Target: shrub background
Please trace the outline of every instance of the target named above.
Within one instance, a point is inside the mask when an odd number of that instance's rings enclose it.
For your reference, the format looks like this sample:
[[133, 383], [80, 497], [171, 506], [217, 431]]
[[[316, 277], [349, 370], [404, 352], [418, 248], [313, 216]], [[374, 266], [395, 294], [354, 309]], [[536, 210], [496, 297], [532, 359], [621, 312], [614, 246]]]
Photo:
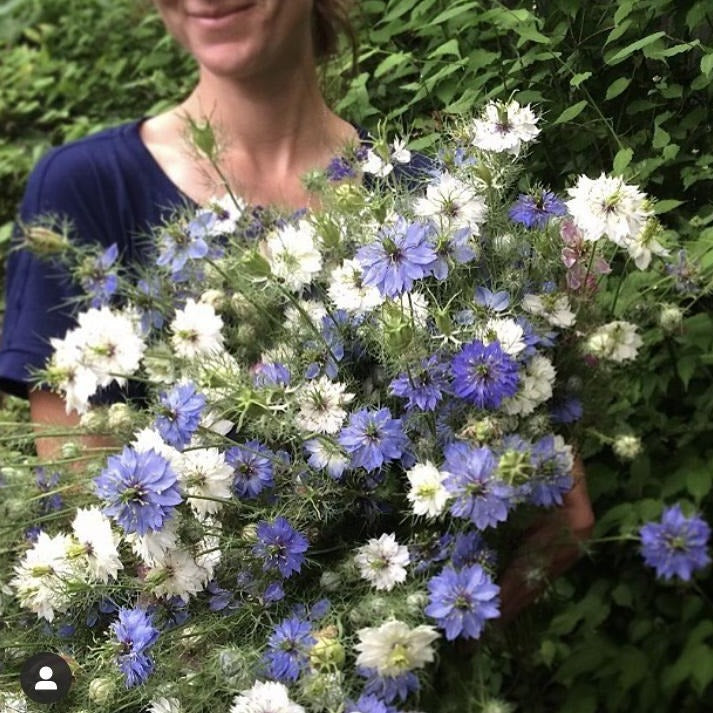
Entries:
[[[646, 351], [637, 376], [622, 384], [621, 398], [610, 406], [611, 428], [583, 442], [598, 523], [596, 537], [605, 539], [566, 577], [557, 579], [542, 602], [508, 631], [509, 655], [490, 670], [478, 656], [445, 685], [451, 693], [441, 710], [480, 710], [466, 683], [477, 675], [488, 679], [527, 713], [664, 712], [700, 713], [704, 701], [713, 701], [713, 607], [710, 583], [654, 585], [652, 572], [642, 566], [634, 544], [605, 541], [634, 534], [643, 521], [658, 516], [663, 504], [683, 499], [712, 520], [713, 444], [713, 333], [707, 276], [713, 267], [713, 8], [709, 0], [549, 0], [501, 3], [482, 0], [360, 0], [357, 15], [361, 40], [358, 71], [352, 75], [348, 56], [335, 60], [324, 82], [338, 112], [376, 132], [382, 122], [413, 127], [412, 144], [427, 151], [433, 129], [451, 115], [465, 114], [488, 99], [513, 97], [534, 104], [545, 117], [547, 128], [530, 156], [544, 182], [561, 191], [576, 173], [619, 172], [661, 200], [657, 206], [666, 225], [682, 235], [701, 268], [701, 298], [693, 302], [681, 331]], [[7, 0], [0, 3], [0, 186], [0, 258], [8, 250], [11, 225], [28, 171], [46, 149], [116, 123], [159, 111], [185, 95], [196, 77], [191, 61], [166, 37], [156, 16], [136, 0]], [[604, 443], [618, 431], [627, 419], [645, 441], [646, 451], [631, 463], [618, 463]], [[622, 310], [636, 304], [636, 280], [623, 285], [619, 303]], [[10, 402], [2, 420], [16, 418], [19, 404]]]

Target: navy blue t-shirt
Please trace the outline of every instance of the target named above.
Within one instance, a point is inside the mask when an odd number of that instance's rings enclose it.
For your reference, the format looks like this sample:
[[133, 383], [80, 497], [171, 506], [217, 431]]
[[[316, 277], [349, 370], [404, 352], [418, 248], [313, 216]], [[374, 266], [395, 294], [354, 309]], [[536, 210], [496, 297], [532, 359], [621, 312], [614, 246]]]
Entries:
[[[41, 159], [30, 176], [19, 213], [20, 223], [30, 224], [48, 216], [69, 220], [76, 238], [108, 247], [113, 243], [117, 243], [123, 264], [129, 265], [141, 259], [136, 239], [166, 221], [175, 210], [186, 205], [196, 206], [168, 177], [144, 144], [139, 133], [142, 119], [103, 131], [52, 150]], [[11, 252], [7, 265], [6, 310], [0, 343], [0, 390], [26, 398], [32, 369], [43, 367], [53, 351], [49, 342], [50, 337], [63, 337], [75, 323], [73, 316], [79, 290], [65, 272], [22, 248]], [[395, 167], [400, 179], [407, 181], [430, 170], [432, 164], [424, 155], [415, 155], [411, 163]], [[357, 126], [362, 143], [369, 143], [366, 132]]]

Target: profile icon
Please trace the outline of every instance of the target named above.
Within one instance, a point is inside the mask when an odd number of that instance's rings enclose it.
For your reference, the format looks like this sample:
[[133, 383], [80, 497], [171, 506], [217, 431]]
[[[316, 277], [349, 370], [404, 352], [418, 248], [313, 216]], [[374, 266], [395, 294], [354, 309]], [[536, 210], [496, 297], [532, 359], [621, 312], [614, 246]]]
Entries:
[[72, 675], [71, 670], [65, 659], [58, 655], [50, 652], [41, 652], [33, 656], [24, 663], [20, 676], [21, 687], [28, 698], [37, 703], [44, 704], [56, 703], [66, 697], [70, 690], [72, 682]]
[[55, 691], [57, 690], [57, 684], [52, 680], [53, 672], [52, 668], [49, 666], [42, 666], [39, 671], [40, 680], [35, 684], [34, 689], [36, 691], [46, 691], [50, 690]]

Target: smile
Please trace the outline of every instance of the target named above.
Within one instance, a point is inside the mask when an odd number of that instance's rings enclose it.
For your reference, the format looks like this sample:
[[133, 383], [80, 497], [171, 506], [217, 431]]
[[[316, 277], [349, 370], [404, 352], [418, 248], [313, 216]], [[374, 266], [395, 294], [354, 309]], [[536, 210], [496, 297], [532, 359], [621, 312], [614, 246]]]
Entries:
[[192, 19], [204, 27], [217, 29], [230, 24], [238, 17], [255, 6], [256, 2], [245, 3], [237, 7], [221, 10], [192, 13], [188, 13]]

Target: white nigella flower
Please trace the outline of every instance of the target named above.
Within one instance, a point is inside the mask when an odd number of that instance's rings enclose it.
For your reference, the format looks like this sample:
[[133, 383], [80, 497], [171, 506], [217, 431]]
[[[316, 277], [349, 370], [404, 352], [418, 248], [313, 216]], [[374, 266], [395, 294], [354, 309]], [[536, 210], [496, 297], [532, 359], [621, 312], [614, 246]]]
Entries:
[[121, 539], [120, 535], [112, 530], [110, 520], [96, 507], [78, 509], [72, 524], [72, 529], [77, 540], [90, 574], [94, 579], [106, 583], [112, 578], [116, 578], [119, 570], [124, 568], [119, 557], [118, 546]]
[[226, 463], [224, 455], [216, 448], [197, 448], [187, 450], [181, 453], [175, 469], [182, 486], [182, 490], [194, 512], [200, 516], [217, 513], [222, 507], [222, 503], [207, 498], [229, 499], [231, 495], [231, 488], [234, 472], [232, 466]]
[[440, 636], [433, 626], [421, 625], [414, 628], [399, 620], [390, 620], [378, 627], [363, 628], [358, 631], [359, 642], [355, 647], [359, 653], [356, 662], [358, 666], [375, 669], [381, 677], [395, 677], [423, 667], [434, 660], [434, 650], [432, 644]]
[[131, 444], [137, 452], [146, 452], [152, 449], [167, 460], [177, 474], [181, 461], [182, 455], [179, 451], [163, 441], [161, 435], [156, 431], [146, 426], [135, 434]]
[[237, 196], [232, 196], [227, 193], [220, 198], [212, 198], [206, 206], [206, 210], [211, 212], [217, 217], [209, 231], [209, 235], [214, 236], [219, 236], [229, 234], [234, 232], [238, 222], [242, 216], [245, 210], [245, 203]]
[[[310, 329], [305, 322], [307, 317], [313, 325], [320, 329], [323, 317], [327, 315], [326, 309], [323, 303], [315, 300], [298, 300], [299, 309], [294, 305], [289, 306], [285, 311], [285, 325], [290, 329], [302, 331]], [[278, 359], [275, 361], [284, 361]]]
[[527, 415], [533, 412], [535, 408], [552, 397], [556, 371], [550, 360], [542, 355], [535, 353], [520, 376], [520, 383], [518, 391], [514, 396], [503, 401], [502, 406], [503, 411], [509, 415]]
[[9, 692], [0, 692], [0, 713], [27, 713], [27, 699], [21, 695]]
[[411, 488], [407, 495], [408, 500], [412, 503], [412, 509], [415, 514], [429, 517], [436, 517], [443, 513], [449, 498], [449, 494], [444, 484], [445, 474], [441, 473], [432, 462], [428, 461], [423, 464], [417, 464], [406, 473]]
[[625, 321], [614, 321], [598, 328], [588, 339], [586, 345], [587, 351], [596, 357], [610, 360], [616, 362], [622, 362], [636, 358], [638, 350], [643, 344], [642, 338], [637, 334], [635, 325]]
[[358, 548], [355, 557], [355, 562], [360, 571], [361, 576], [368, 581], [378, 590], [391, 591], [396, 584], [404, 582], [407, 574], [405, 567], [410, 562], [408, 547], [398, 544], [394, 534], [383, 534], [377, 539], [373, 538], [369, 540], [367, 544]]
[[73, 565], [67, 556], [73, 543], [70, 535], [60, 534], [51, 536], [41, 531], [38, 538], [19, 564], [15, 565], [14, 570], [17, 576], [10, 582], [17, 592], [17, 598], [22, 606], [30, 610], [52, 623], [56, 612], [65, 612], [72, 602], [65, 581], [74, 578], [75, 573]]
[[270, 681], [266, 682], [256, 681], [251, 688], [243, 691], [235, 697], [229, 713], [306, 713], [304, 708], [290, 699], [287, 687], [282, 683]]
[[529, 106], [522, 107], [518, 102], [512, 101], [506, 104], [495, 102], [489, 103], [485, 108], [481, 118], [474, 120], [471, 130], [473, 144], [482, 150], [494, 152], [506, 152], [516, 155], [520, 152], [522, 145], [533, 141], [541, 131], [537, 126], [538, 118]]
[[644, 226], [634, 239], [626, 244], [627, 249], [637, 268], [641, 270], [646, 270], [650, 265], [653, 255], [665, 257], [671, 253], [657, 241], [661, 231], [660, 225], [656, 219], [650, 219]]
[[346, 385], [339, 382], [332, 382], [325, 375], [302, 385], [296, 396], [300, 409], [297, 419], [297, 426], [304, 431], [317, 433], [334, 434], [340, 430], [347, 414], [344, 406], [353, 400], [354, 395], [346, 391]]
[[177, 596], [187, 602], [190, 596], [201, 592], [208, 580], [208, 571], [197, 564], [193, 556], [186, 549], [178, 548], [166, 552], [161, 562], [148, 571], [146, 578], [146, 582], [155, 596], [169, 598], [173, 596]]
[[624, 461], [634, 460], [643, 450], [641, 439], [637, 435], [624, 433], [617, 435], [613, 442], [612, 449], [617, 456]]
[[516, 356], [522, 352], [526, 346], [524, 339], [524, 330], [514, 319], [505, 317], [491, 317], [481, 329], [477, 330], [478, 338], [482, 340], [486, 345], [493, 341], [497, 341], [505, 352], [511, 356]]
[[564, 328], [572, 326], [575, 322], [576, 316], [572, 311], [567, 296], [562, 294], [553, 293], [551, 294], [525, 294], [521, 303], [523, 309], [531, 314], [543, 317], [551, 325], [555, 327]]
[[580, 176], [575, 186], [568, 189], [570, 200], [566, 202], [568, 210], [586, 241], [596, 241], [605, 236], [619, 246], [624, 247], [638, 236], [653, 213], [653, 208], [646, 196], [635, 186], [626, 184], [621, 177], [612, 177], [602, 174], [598, 179], [591, 179], [586, 176]]
[[363, 285], [362, 280], [363, 269], [357, 260], [345, 260], [341, 266], [331, 270], [331, 282], [328, 288], [328, 293], [335, 306], [339, 309], [343, 309], [349, 313], [356, 314], [367, 312], [372, 310], [380, 305], [384, 299], [376, 287]]
[[267, 238], [266, 242], [267, 258], [273, 275], [282, 280], [287, 288], [294, 291], [299, 291], [311, 282], [315, 275], [319, 273], [322, 268], [322, 257], [317, 246], [316, 236], [313, 226], [306, 221], [300, 220], [297, 226], [289, 224], [280, 229]]
[[146, 346], [141, 336], [138, 322], [132, 314], [112, 311], [108, 306], [97, 309], [91, 309], [78, 315], [78, 329], [83, 338], [83, 363], [96, 374], [99, 386], [107, 386], [114, 380], [121, 385], [125, 384], [128, 378], [138, 370]]
[[174, 350], [179, 357], [192, 359], [218, 353], [223, 350], [223, 336], [221, 332], [224, 322], [211, 305], [195, 301], [193, 298], [189, 298], [184, 308], [177, 311], [171, 325], [172, 335], [171, 339]]
[[375, 152], [371, 148], [367, 152], [367, 157], [362, 163], [361, 167], [363, 172], [375, 175], [380, 178], [384, 178], [390, 174], [393, 170], [393, 164], [384, 160]]
[[149, 567], [154, 567], [165, 561], [169, 553], [177, 548], [178, 538], [178, 521], [176, 516], [164, 522], [164, 525], [160, 531], [150, 531], [143, 535], [131, 533], [124, 538], [129, 542], [134, 553]]
[[437, 183], [431, 184], [427, 187], [425, 196], [417, 200], [414, 207], [416, 214], [422, 217], [441, 219], [453, 229], [469, 227], [474, 234], [479, 233], [479, 227], [485, 220], [487, 209], [484, 199], [473, 189], [446, 171], [440, 175]]
[[54, 384], [64, 392], [67, 413], [74, 411], [80, 414], [86, 413], [89, 407], [89, 399], [99, 387], [97, 375], [90, 369], [83, 364], [83, 336], [77, 329], [68, 332], [64, 339], [51, 338], [50, 343], [54, 351], [48, 367]]
[[165, 697], [161, 697], [151, 701], [148, 713], [182, 713], [182, 707], [179, 699], [172, 697], [167, 698]]
[[394, 161], [404, 164], [411, 162], [411, 152], [406, 147], [407, 143], [405, 138], [396, 138], [392, 145], [392, 151], [391, 156]]
[[206, 571], [206, 580], [210, 580], [214, 577], [215, 570], [220, 563], [222, 558], [222, 551], [220, 548], [220, 539], [221, 525], [219, 521], [207, 515], [202, 521], [203, 525], [210, 528], [210, 532], [201, 539], [196, 546], [196, 553], [195, 561], [197, 565]]
[[414, 290], [409, 293], [405, 293], [396, 299], [390, 300], [385, 300], [384, 305], [389, 309], [395, 308], [403, 314], [406, 319], [412, 320], [413, 326], [419, 329], [426, 329], [429, 315], [429, 305], [427, 297], [421, 292], [417, 290]]

